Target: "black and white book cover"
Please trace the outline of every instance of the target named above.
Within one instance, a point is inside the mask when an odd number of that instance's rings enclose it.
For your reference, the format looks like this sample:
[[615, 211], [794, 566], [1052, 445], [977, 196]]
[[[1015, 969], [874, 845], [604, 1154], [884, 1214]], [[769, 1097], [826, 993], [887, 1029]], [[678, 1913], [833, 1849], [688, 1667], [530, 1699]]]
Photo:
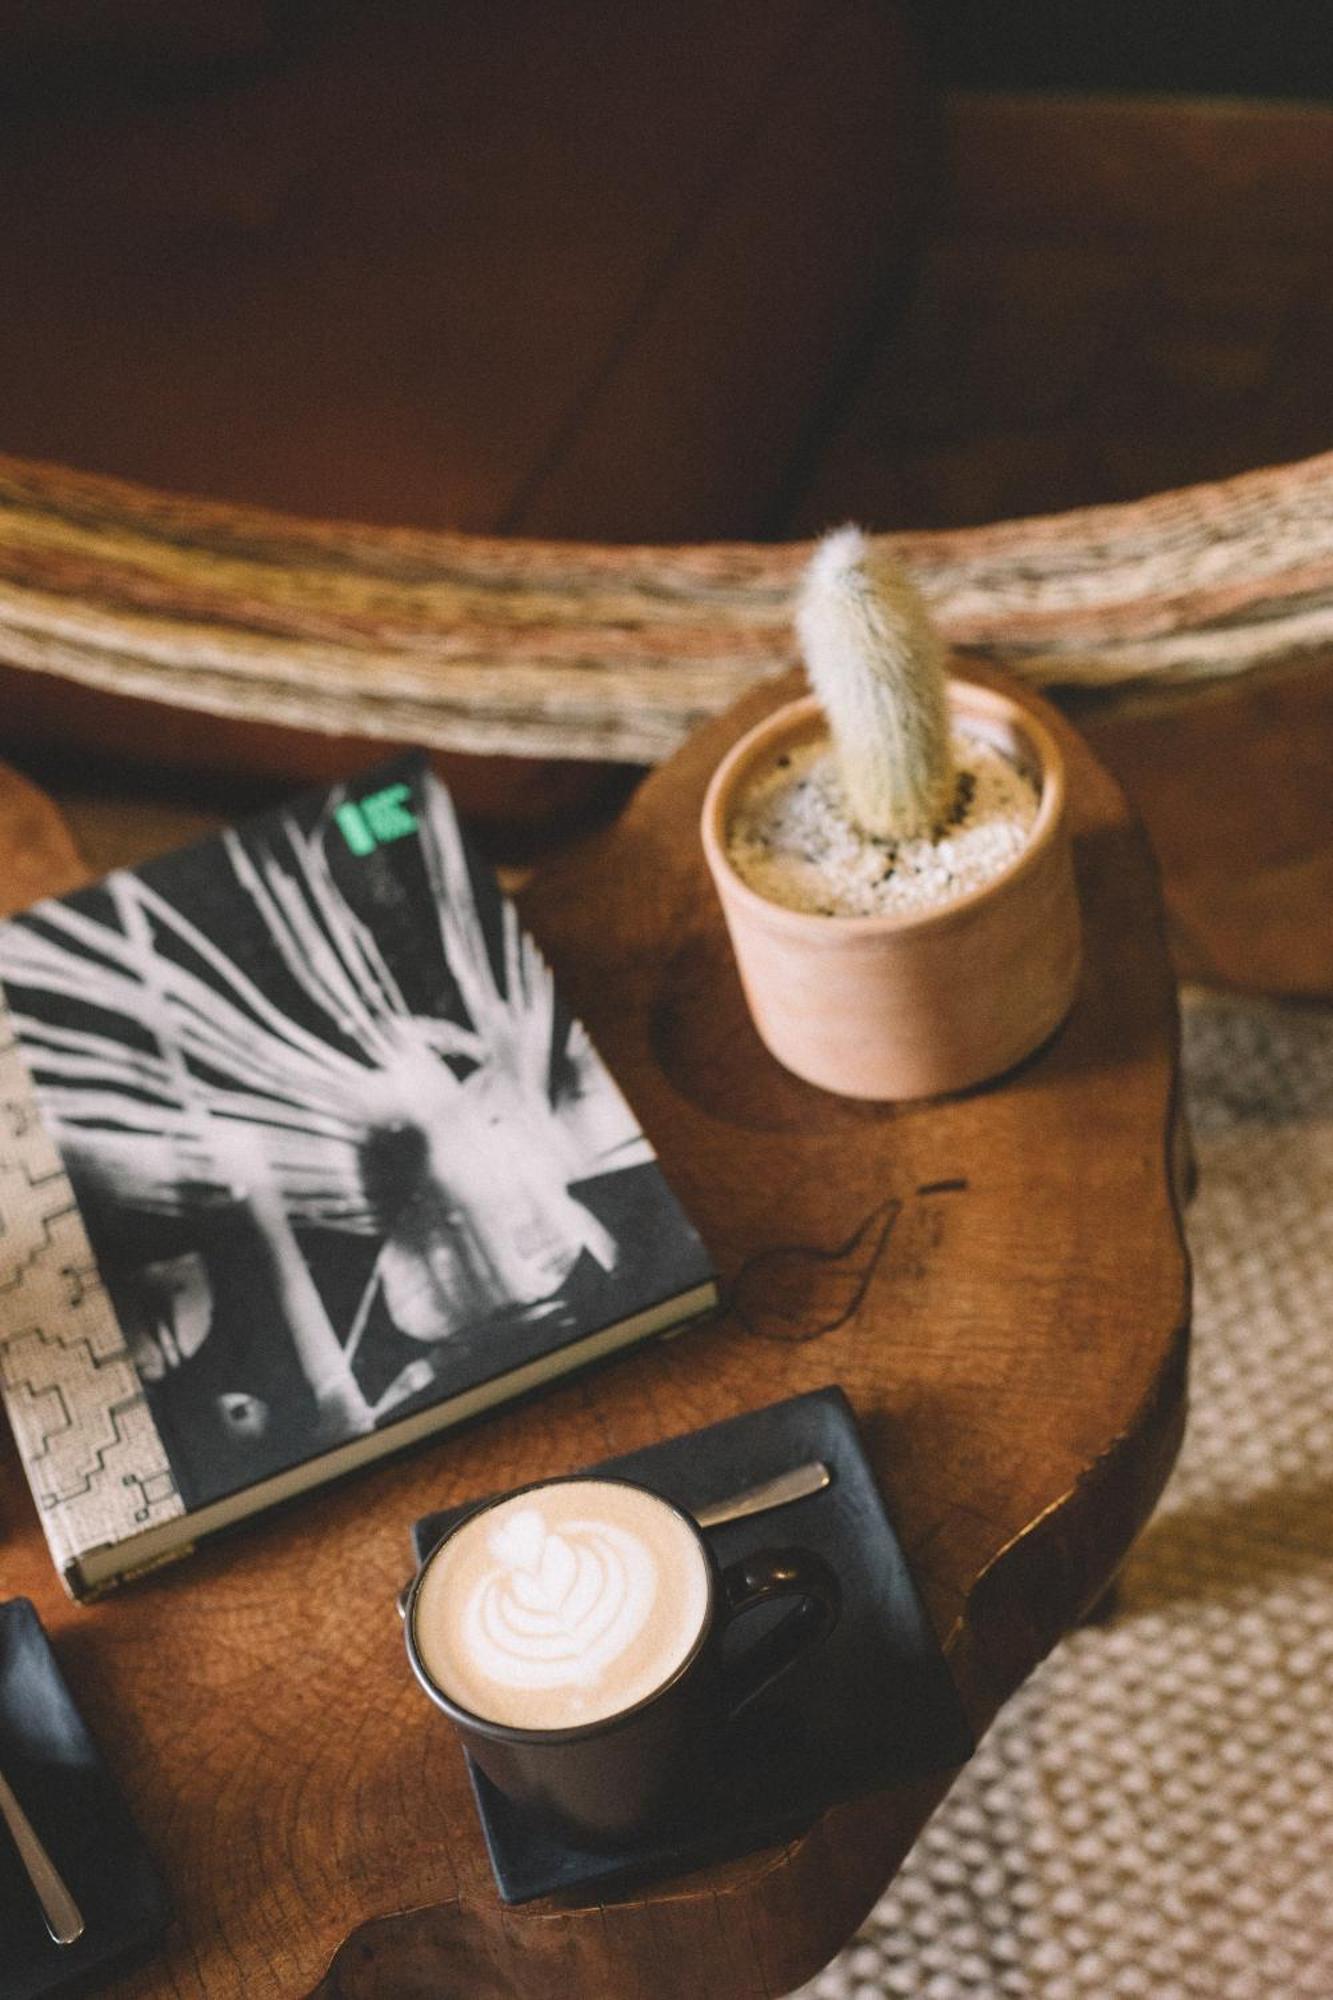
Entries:
[[208, 841], [27, 912], [0, 927], [0, 974], [9, 1010], [0, 1051], [0, 1384], [57, 1563], [75, 1590], [91, 1588], [175, 1545], [707, 1308], [714, 1296], [708, 1254], [662, 1178], [648, 1142], [509, 903], [463, 841], [447, 791], [414, 756]]

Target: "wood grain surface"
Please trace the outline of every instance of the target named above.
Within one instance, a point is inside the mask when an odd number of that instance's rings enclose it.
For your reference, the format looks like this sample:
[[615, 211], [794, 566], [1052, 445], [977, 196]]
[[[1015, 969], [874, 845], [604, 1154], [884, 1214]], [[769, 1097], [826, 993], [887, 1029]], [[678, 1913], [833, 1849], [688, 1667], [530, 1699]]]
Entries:
[[1269, 684], [1242, 685], [1195, 702], [1172, 715], [1112, 714], [1088, 724], [1093, 748], [1135, 799], [1162, 867], [1172, 956], [1182, 977], [1246, 992], [1328, 1000], [1333, 992], [1333, 784], [1333, 651]]
[[[506, 1483], [555, 1473], [831, 1380], [844, 1385], [973, 1720], [982, 1728], [1043, 1653], [1102, 1591], [1160, 1491], [1182, 1429], [1189, 1290], [1176, 1199], [1176, 1012], [1149, 851], [1118, 790], [1062, 722], [1088, 948], [1083, 990], [1061, 1035], [1006, 1083], [958, 1101], [898, 1108], [839, 1101], [798, 1083], [766, 1058], [747, 1019], [695, 838], [704, 783], [725, 746], [786, 689], [757, 691], [647, 781], [618, 823], [535, 878], [523, 910], [623, 1084], [718, 1260], [727, 1303], [716, 1321], [315, 1498], [87, 1609], [67, 1604], [55, 1583], [12, 1450], [0, 1469], [0, 1575], [39, 1605], [75, 1691], [165, 1868], [179, 1914], [162, 1953], [110, 1989], [122, 2000], [607, 2000], [770, 2000], [807, 1976], [844, 1942], [913, 1841], [945, 1781], [902, 1787], [834, 1811], [788, 1846], [594, 1907], [544, 1902], [506, 1913], [495, 1899], [453, 1736], [414, 1689], [393, 1607], [415, 1516]], [[70, 848], [27, 791], [6, 782], [0, 800], [15, 859], [4, 886], [11, 902], [71, 879]]]
[[7, 914], [43, 896], [75, 888], [86, 876], [86, 869], [59, 812], [43, 792], [5, 764], [0, 764], [0, 910]]

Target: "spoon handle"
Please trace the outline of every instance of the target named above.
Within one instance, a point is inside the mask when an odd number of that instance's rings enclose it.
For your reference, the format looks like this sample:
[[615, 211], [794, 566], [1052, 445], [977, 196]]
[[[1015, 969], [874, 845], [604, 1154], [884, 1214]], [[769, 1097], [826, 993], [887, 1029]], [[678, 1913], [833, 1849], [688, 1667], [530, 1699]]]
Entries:
[[821, 1491], [831, 1483], [831, 1472], [823, 1462], [813, 1461], [790, 1469], [767, 1481], [706, 1507], [692, 1510], [694, 1518], [701, 1527], [713, 1527], [770, 1510]]
[[0, 1773], [0, 1815], [5, 1821], [41, 1906], [48, 1931], [56, 1944], [64, 1946], [74, 1943], [83, 1933], [85, 1926], [82, 1914], [5, 1778]]

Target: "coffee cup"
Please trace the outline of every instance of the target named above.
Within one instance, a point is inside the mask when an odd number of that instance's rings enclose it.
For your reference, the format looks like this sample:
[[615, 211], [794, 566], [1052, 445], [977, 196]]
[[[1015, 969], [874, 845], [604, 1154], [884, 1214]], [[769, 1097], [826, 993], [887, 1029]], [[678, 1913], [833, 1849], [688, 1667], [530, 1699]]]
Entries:
[[[405, 1624], [409, 1661], [426, 1694], [451, 1719], [472, 1759], [495, 1785], [523, 1809], [588, 1843], [616, 1846], [670, 1822], [714, 1772], [720, 1731], [834, 1626], [841, 1602], [836, 1576], [813, 1550], [766, 1548], [722, 1569], [693, 1518], [671, 1502], [630, 1480], [577, 1475], [532, 1485], [479, 1506], [458, 1523], [424, 1562], [408, 1597]], [[781, 1618], [748, 1638], [738, 1633], [723, 1658], [722, 1636], [743, 1614], [780, 1598], [791, 1603]]]

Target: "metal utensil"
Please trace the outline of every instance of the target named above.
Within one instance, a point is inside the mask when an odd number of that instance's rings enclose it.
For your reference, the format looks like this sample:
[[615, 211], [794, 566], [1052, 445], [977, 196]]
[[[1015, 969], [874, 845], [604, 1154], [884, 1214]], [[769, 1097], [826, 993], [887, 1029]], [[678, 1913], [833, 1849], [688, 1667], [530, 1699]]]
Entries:
[[785, 1505], [823, 1490], [831, 1483], [831, 1474], [824, 1462], [812, 1461], [791, 1469], [753, 1487], [705, 1507], [692, 1510], [694, 1518], [700, 1527], [708, 1528], [741, 1519]]
[[70, 1892], [2, 1773], [0, 1773], [0, 1816], [4, 1819], [40, 1903], [48, 1932], [58, 1946], [72, 1945], [85, 1931], [84, 1919]]
[[[832, 1476], [828, 1466], [820, 1461], [810, 1461], [786, 1471], [764, 1482], [702, 1508], [692, 1510], [692, 1515], [700, 1527], [710, 1528], [772, 1510], [823, 1490], [830, 1485]], [[399, 1617], [405, 1619], [408, 1599], [412, 1585], [410, 1581], [399, 1593], [396, 1602]]]

